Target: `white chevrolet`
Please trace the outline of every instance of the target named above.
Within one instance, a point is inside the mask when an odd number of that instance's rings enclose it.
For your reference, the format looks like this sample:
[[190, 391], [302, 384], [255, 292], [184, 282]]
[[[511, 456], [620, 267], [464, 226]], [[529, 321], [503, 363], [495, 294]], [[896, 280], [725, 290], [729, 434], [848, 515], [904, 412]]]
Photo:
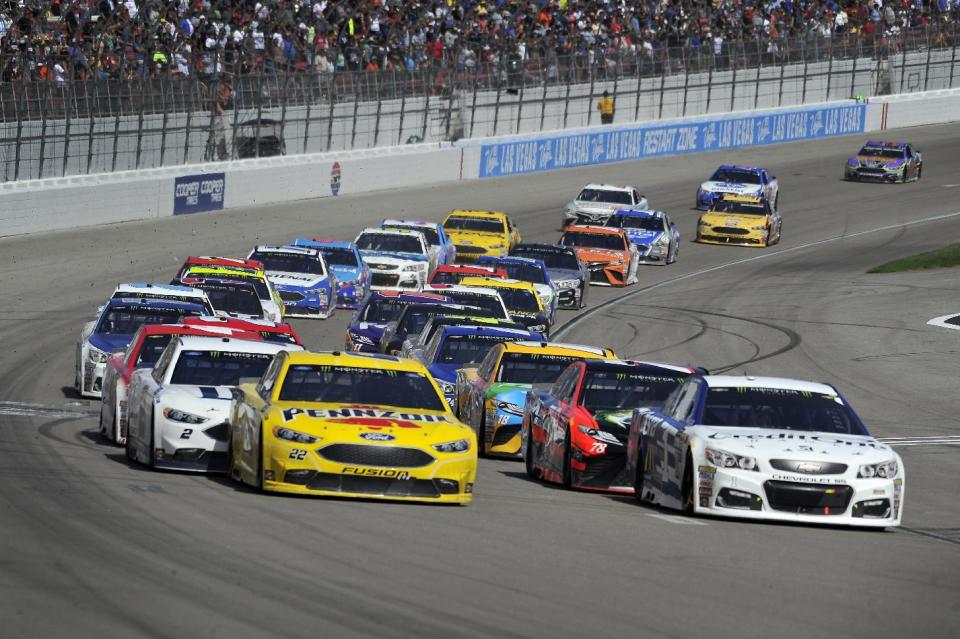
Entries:
[[630, 186], [602, 184], [588, 184], [582, 189], [574, 200], [566, 205], [563, 215], [563, 227], [576, 224], [583, 225], [604, 225], [611, 215], [615, 212], [622, 209], [636, 209], [640, 210], [648, 208], [647, 200], [636, 187]]

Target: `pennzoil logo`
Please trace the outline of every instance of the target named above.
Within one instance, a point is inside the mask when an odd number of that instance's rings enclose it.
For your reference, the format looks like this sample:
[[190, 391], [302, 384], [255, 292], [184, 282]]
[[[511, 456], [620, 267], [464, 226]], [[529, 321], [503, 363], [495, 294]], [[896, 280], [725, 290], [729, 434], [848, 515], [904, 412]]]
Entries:
[[392, 469], [374, 468], [365, 468], [348, 466], [343, 469], [343, 474], [373, 477], [378, 477], [402, 480], [410, 480], [410, 474], [408, 471], [404, 471]]
[[445, 415], [438, 415], [402, 412], [390, 410], [363, 408], [311, 409], [291, 408], [283, 411], [282, 415], [285, 422], [293, 420], [299, 416], [304, 415], [311, 418], [330, 419], [335, 419], [344, 423], [369, 424], [380, 426], [389, 426], [391, 422], [405, 423], [415, 422], [451, 423], [451, 419]]

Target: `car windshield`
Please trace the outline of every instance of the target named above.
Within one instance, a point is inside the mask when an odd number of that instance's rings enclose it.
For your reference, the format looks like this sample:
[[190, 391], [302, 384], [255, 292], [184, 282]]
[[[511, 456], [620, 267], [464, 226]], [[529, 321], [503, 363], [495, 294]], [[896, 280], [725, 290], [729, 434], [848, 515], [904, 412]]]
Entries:
[[322, 262], [313, 255], [263, 251], [255, 251], [250, 258], [262, 262], [266, 271], [301, 273], [321, 276], [325, 274]]
[[580, 401], [590, 412], [605, 410], [619, 410], [660, 405], [675, 388], [685, 379], [687, 375], [655, 374], [640, 372], [627, 372], [615, 370], [588, 371], [581, 390]]
[[580, 357], [530, 353], [505, 353], [502, 357], [496, 381], [508, 383], [535, 384], [548, 384], [553, 383], [571, 362], [578, 361]]
[[241, 378], [260, 378], [275, 355], [267, 353], [251, 353], [220, 351], [185, 350], [180, 353], [170, 381], [171, 384], [179, 384], [201, 386], [237, 386]]
[[754, 172], [740, 169], [720, 168], [711, 176], [710, 181], [719, 182], [753, 184], [761, 184], [760, 175]]
[[134, 364], [134, 368], [152, 368], [173, 337], [173, 334], [158, 334], [145, 336]]
[[464, 277], [471, 276], [455, 271], [436, 271], [431, 278], [431, 284], [458, 284]]
[[546, 276], [545, 272], [539, 265], [519, 262], [497, 262], [496, 267], [506, 271], [509, 278], [536, 284], [542, 284], [546, 283]]
[[656, 231], [662, 231], [664, 225], [662, 219], [653, 217], [633, 215], [615, 215], [608, 219], [606, 226], [612, 227]]
[[870, 146], [865, 146], [860, 150], [858, 155], [865, 156], [880, 157], [892, 159], [900, 159], [904, 157], [904, 149]]
[[508, 315], [504, 313], [503, 307], [498, 296], [480, 294], [470, 291], [443, 291], [443, 295], [449, 298], [456, 303], [474, 307], [476, 307], [477, 311], [471, 311], [471, 315], [504, 319], [509, 319]]
[[398, 319], [405, 303], [395, 299], [372, 299], [368, 303], [363, 311], [360, 315], [360, 321], [374, 323], [386, 323]]
[[471, 334], [469, 335], [450, 335], [445, 338], [434, 358], [434, 363], [451, 364], [472, 364], [480, 362], [494, 344], [507, 341], [515, 341], [524, 338], [520, 336], [511, 338], [488, 335]]
[[624, 239], [619, 235], [607, 233], [597, 233], [565, 232], [561, 238], [561, 244], [565, 246], [570, 246], [616, 250], [620, 251], [624, 250]]
[[449, 310], [448, 308], [441, 305], [423, 305], [425, 306], [412, 307], [408, 306], [406, 310], [397, 326], [395, 335], [400, 337], [421, 332], [431, 317], [441, 314]]
[[177, 324], [183, 316], [200, 316], [200, 311], [185, 310], [170, 308], [149, 308], [138, 306], [128, 306], [109, 310], [102, 318], [98, 325], [96, 333], [107, 335], [113, 334], [124, 335], [133, 335], [141, 325], [162, 324]]
[[506, 231], [502, 220], [494, 218], [485, 218], [461, 216], [455, 216], [447, 219], [443, 225], [444, 229], [451, 230], [461, 230], [485, 233], [491, 233], [502, 234]]
[[542, 310], [538, 302], [538, 296], [533, 292], [525, 289], [497, 288], [498, 291], [508, 311], [515, 312], [524, 312], [535, 313]]
[[732, 200], [720, 200], [714, 204], [713, 211], [718, 212], [763, 216], [767, 215], [768, 211], [762, 202], [748, 202]]
[[445, 410], [446, 403], [425, 375], [419, 373], [370, 368], [317, 365], [291, 365], [286, 373], [279, 395], [279, 401], [304, 402], [318, 402], [375, 406], [382, 405], [407, 409], [419, 409], [435, 411]]
[[440, 244], [439, 232], [433, 227], [416, 225], [394, 224], [384, 224], [382, 228], [387, 229], [410, 230], [422, 233], [427, 244], [432, 246], [436, 246]]
[[203, 282], [197, 284], [197, 287], [206, 292], [215, 310], [224, 312], [228, 314], [234, 314], [258, 317], [263, 317], [263, 310], [259, 298], [253, 285], [233, 284], [223, 284]]
[[355, 268], [359, 266], [356, 253], [353, 250], [345, 248], [321, 248], [320, 250], [329, 266], [343, 266]]
[[610, 203], [621, 204], [633, 204], [630, 191], [584, 188], [578, 195], [576, 199], [579, 201], [588, 202]]
[[386, 233], [371, 233], [362, 233], [356, 242], [358, 247], [361, 251], [372, 251], [392, 253], [406, 253], [423, 254], [423, 250], [419, 238], [413, 235], [406, 235]]
[[201, 298], [196, 295], [180, 295], [173, 293], [159, 293], [147, 291], [117, 291], [113, 294], [111, 299], [133, 298], [140, 299], [158, 299], [172, 301], [176, 301], [192, 303], [203, 303]]
[[548, 247], [520, 247], [511, 252], [511, 255], [536, 259], [543, 261], [548, 269], [557, 269], [575, 271], [580, 271], [580, 264], [575, 254], [571, 251], [558, 248]]
[[252, 283], [260, 300], [268, 301], [273, 300], [270, 291], [263, 277], [254, 273], [246, 272], [235, 269], [230, 269], [229, 271], [212, 273], [202, 272], [198, 272], [191, 270], [187, 272], [186, 277], [204, 279], [204, 278], [237, 280]]
[[708, 390], [700, 424], [724, 427], [743, 427], [859, 435], [868, 435], [867, 430], [859, 419], [839, 396], [788, 389], [770, 388], [714, 387]]
[[290, 344], [298, 345], [299, 343], [295, 335], [291, 333], [286, 332], [264, 331], [260, 331], [260, 336], [264, 341], [273, 343]]

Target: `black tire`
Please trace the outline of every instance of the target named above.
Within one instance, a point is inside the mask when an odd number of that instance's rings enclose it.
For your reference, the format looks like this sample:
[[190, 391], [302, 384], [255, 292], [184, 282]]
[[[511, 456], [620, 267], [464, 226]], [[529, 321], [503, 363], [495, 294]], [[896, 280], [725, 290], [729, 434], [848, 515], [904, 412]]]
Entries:
[[639, 452], [635, 474], [634, 480], [635, 500], [639, 503], [643, 503], [643, 495], [644, 473], [645, 457], [641, 441], [639, 445]]
[[135, 462], [137, 461], [135, 454], [132, 447], [132, 439], [129, 434], [129, 426], [128, 428], [128, 433], [125, 444], [125, 453], [128, 460]]
[[581, 295], [580, 296], [580, 301], [576, 308], [580, 309], [584, 309], [586, 305], [585, 303], [586, 283], [585, 283], [580, 286]]
[[775, 198], [773, 207], [775, 211], [779, 211], [779, 192], [778, 192], [776, 197]]
[[922, 164], [918, 166], [917, 170], [917, 174], [916, 181], [920, 181], [920, 180], [922, 176]]
[[571, 468], [571, 455], [570, 434], [568, 429], [564, 442], [562, 480], [562, 484], [566, 489], [572, 486]]
[[537, 475], [533, 461], [533, 441], [529, 428], [527, 431], [527, 444], [526, 451], [524, 456], [525, 468], [527, 476], [533, 479], [537, 479]]
[[693, 475], [693, 466], [692, 459], [688, 453], [686, 457], [686, 466], [684, 472], [681, 488], [681, 510], [684, 515], [692, 516], [694, 512]]
[[478, 452], [478, 457], [482, 458], [486, 458], [487, 454], [485, 440], [485, 411], [482, 410], [477, 430]]
[[155, 414], [151, 413], [150, 424], [150, 437], [149, 460], [149, 464], [151, 468], [156, 468], [155, 443], [155, 430], [154, 415]]

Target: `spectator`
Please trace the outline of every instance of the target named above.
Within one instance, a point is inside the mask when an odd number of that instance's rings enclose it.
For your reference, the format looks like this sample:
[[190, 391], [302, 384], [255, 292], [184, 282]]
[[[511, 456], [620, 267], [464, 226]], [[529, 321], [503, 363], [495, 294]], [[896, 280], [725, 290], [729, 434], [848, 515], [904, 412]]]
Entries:
[[614, 99], [610, 96], [609, 91], [605, 90], [598, 101], [597, 108], [599, 110], [602, 124], [612, 124], [614, 117]]

